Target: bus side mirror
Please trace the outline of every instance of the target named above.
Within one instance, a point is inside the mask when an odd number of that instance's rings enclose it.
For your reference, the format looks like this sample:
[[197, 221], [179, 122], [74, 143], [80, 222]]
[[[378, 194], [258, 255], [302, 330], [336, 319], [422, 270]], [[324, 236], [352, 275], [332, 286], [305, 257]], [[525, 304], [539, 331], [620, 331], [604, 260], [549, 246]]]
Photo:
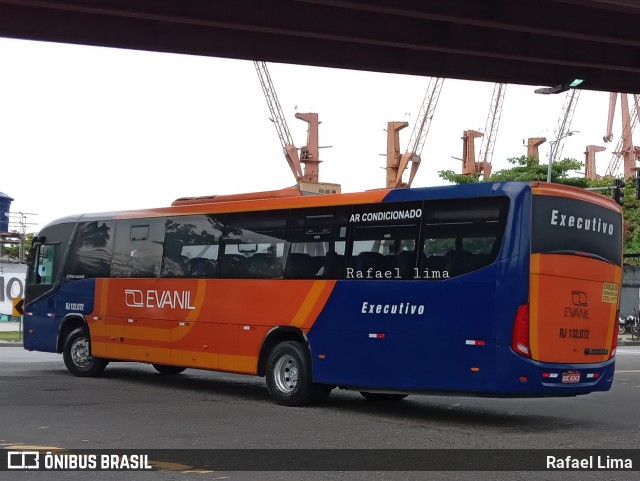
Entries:
[[32, 244], [27, 254], [26, 262], [28, 267], [32, 267], [35, 261], [35, 253], [37, 244], [41, 244], [45, 242], [46, 238], [43, 236], [35, 236], [32, 240]]
[[26, 263], [28, 267], [32, 267], [34, 263], [35, 253], [35, 247], [31, 247], [27, 254], [26, 261]]

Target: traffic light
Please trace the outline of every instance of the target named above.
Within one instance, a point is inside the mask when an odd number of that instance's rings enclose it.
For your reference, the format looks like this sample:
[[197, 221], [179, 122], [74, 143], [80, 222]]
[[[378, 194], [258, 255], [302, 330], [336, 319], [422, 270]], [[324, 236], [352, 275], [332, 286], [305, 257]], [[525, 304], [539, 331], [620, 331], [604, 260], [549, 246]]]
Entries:
[[621, 179], [616, 179], [615, 182], [613, 193], [613, 198], [615, 202], [619, 205], [623, 205], [624, 202], [622, 198], [624, 195], [624, 193], [622, 189], [625, 187], [625, 182]]

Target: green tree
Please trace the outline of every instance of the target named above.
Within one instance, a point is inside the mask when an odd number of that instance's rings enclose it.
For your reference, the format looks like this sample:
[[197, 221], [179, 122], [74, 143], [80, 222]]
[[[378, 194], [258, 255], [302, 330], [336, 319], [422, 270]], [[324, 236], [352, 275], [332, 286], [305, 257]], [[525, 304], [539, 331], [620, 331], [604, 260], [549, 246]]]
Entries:
[[[630, 178], [625, 181], [624, 194], [622, 199], [623, 203], [622, 207], [624, 222], [623, 230], [624, 250], [625, 253], [640, 253], [640, 201], [636, 200], [636, 185], [635, 180]], [[610, 185], [613, 183], [610, 180]]]
[[[5, 246], [4, 251], [5, 256], [11, 259], [19, 259], [19, 247], [18, 243], [13, 245]], [[35, 233], [27, 233], [25, 236], [25, 256], [28, 251], [31, 247]]]
[[[640, 201], [636, 200], [636, 184], [634, 179], [627, 179], [625, 183], [622, 209], [624, 218], [623, 235], [625, 253], [640, 253]], [[507, 181], [546, 181], [548, 173], [548, 164], [541, 164], [533, 157], [522, 156], [507, 159], [513, 167], [493, 172], [489, 179], [482, 181], [486, 182]], [[592, 180], [581, 177], [570, 177], [571, 172], [584, 168], [583, 163], [571, 158], [565, 158], [552, 164], [552, 182], [583, 188], [592, 188], [613, 187], [615, 180], [611, 178]], [[480, 182], [478, 175], [464, 175], [448, 170], [438, 172], [441, 178], [456, 184], [464, 184]], [[613, 190], [612, 189], [597, 191], [602, 195], [612, 198]]]
[[[640, 253], [640, 201], [636, 200], [636, 185], [635, 180], [630, 178], [625, 181], [624, 194], [622, 198], [623, 224], [623, 247], [624, 253]], [[608, 177], [603, 179], [593, 180], [589, 180], [588, 187], [593, 188], [599, 188], [608, 187], [608, 190], [600, 190], [597, 192], [609, 198], [613, 198], [615, 179]]]
[[[485, 182], [508, 181], [522, 181], [526, 182], [535, 181], [546, 181], [548, 173], [548, 164], [541, 164], [533, 157], [522, 156], [509, 158], [508, 161], [513, 167], [496, 171], [492, 173], [490, 178]], [[570, 173], [584, 167], [584, 164], [574, 159], [566, 158], [562, 160], [554, 162], [552, 166], [552, 182], [584, 188], [588, 186], [588, 180], [583, 178], [575, 177], [570, 177]], [[456, 184], [463, 184], [480, 182], [477, 174], [470, 175], [457, 174], [450, 170], [438, 172], [441, 178]]]

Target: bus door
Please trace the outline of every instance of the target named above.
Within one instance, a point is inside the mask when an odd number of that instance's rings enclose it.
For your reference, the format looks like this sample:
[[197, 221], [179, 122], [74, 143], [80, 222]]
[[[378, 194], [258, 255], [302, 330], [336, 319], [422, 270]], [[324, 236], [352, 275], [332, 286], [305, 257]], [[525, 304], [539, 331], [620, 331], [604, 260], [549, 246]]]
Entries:
[[107, 308], [106, 331], [110, 342], [107, 351], [109, 357], [158, 363], [170, 363], [170, 311], [161, 301], [164, 290], [159, 288], [162, 284], [157, 280], [161, 272], [165, 226], [165, 218], [131, 219], [117, 221], [109, 294], [110, 302]]

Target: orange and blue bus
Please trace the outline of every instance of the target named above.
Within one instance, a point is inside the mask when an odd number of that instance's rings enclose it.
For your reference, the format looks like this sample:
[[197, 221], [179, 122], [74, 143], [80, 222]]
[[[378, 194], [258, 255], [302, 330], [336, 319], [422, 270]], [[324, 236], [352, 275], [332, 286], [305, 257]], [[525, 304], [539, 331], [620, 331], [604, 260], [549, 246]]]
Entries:
[[98, 376], [111, 361], [148, 362], [161, 374], [176, 374], [192, 368], [265, 376], [269, 393], [281, 405], [297, 405], [324, 400], [335, 387], [359, 391], [367, 400], [400, 399], [414, 393], [515, 397], [572, 396], [610, 389], [613, 379], [622, 268], [622, 218], [620, 206], [604, 196], [557, 184], [508, 182], [311, 196], [292, 189], [262, 193], [177, 199], [170, 207], [67, 217], [45, 226], [35, 239], [30, 256], [26, 292], [24, 349], [62, 353], [66, 367], [75, 376]]

